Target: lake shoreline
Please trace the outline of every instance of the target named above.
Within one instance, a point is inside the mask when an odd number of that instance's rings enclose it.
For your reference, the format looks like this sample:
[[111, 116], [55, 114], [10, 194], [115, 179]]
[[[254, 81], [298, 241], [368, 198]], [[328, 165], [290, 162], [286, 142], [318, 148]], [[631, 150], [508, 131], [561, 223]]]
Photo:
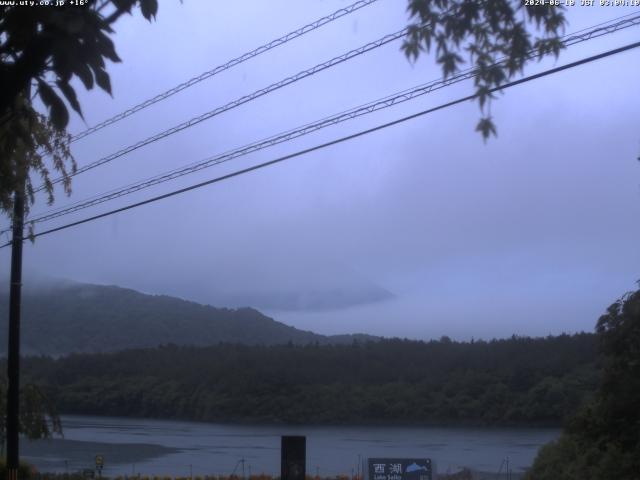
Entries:
[[94, 466], [96, 454], [105, 457], [104, 477], [115, 477], [139, 473], [144, 476], [163, 475], [176, 477], [214, 475], [228, 476], [244, 464], [246, 471], [276, 476], [280, 473], [280, 438], [285, 435], [304, 435], [307, 439], [307, 471], [323, 478], [331, 478], [357, 470], [360, 461], [369, 458], [431, 458], [436, 472], [455, 473], [465, 467], [477, 472], [497, 473], [505, 457], [509, 457], [509, 464], [514, 472], [523, 472], [530, 467], [539, 448], [560, 435], [560, 429], [548, 429], [489, 427], [467, 427], [375, 426], [261, 425], [255, 424], [233, 425], [123, 417], [62, 415], [64, 438], [23, 445], [24, 458], [39, 470], [60, 473], [81, 471]]
[[411, 428], [438, 428], [442, 427], [451, 428], [507, 429], [511, 428], [516, 429], [538, 429], [542, 428], [557, 429], [562, 429], [565, 422], [494, 422], [461, 420], [457, 419], [426, 421], [405, 419], [393, 420], [394, 419], [373, 420], [364, 422], [356, 421], [316, 422], [311, 421], [301, 422], [288, 422], [258, 417], [243, 417], [231, 418], [203, 419], [186, 416], [167, 416], [163, 417], [119, 414], [114, 413], [66, 411], [62, 411], [60, 416], [80, 416], [113, 418], [167, 421], [198, 423], [231, 426], [242, 426], [251, 425], [280, 427], [308, 425], [318, 427], [390, 427], [395, 426]]

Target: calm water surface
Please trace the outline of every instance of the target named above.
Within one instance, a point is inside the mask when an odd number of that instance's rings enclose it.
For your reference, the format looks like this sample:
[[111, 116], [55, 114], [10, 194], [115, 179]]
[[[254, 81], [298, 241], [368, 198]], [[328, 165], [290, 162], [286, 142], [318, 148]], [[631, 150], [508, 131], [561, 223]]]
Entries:
[[242, 473], [243, 460], [246, 475], [260, 473], [279, 474], [280, 435], [307, 435], [307, 473], [328, 476], [350, 473], [357, 468], [358, 457], [432, 457], [438, 472], [454, 471], [463, 466], [482, 471], [497, 472], [506, 456], [513, 471], [518, 471], [530, 466], [540, 446], [559, 436], [559, 429], [493, 429], [445, 427], [288, 426], [223, 425], [207, 423], [85, 416], [62, 416], [64, 439], [22, 443], [22, 455], [42, 471], [70, 472], [92, 467], [97, 453], [105, 456], [104, 476], [139, 474], [193, 475]]

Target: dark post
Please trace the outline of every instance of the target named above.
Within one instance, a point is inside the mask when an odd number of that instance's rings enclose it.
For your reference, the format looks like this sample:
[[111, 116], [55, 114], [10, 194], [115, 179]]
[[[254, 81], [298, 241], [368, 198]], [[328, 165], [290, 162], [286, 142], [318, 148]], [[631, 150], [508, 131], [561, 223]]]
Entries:
[[281, 480], [305, 480], [306, 472], [306, 436], [281, 436]]
[[24, 218], [24, 187], [20, 191], [15, 192], [14, 201], [10, 288], [7, 375], [8, 380], [7, 399], [7, 415], [6, 428], [7, 450], [7, 471], [9, 480], [17, 480], [19, 464], [19, 401], [20, 379], [20, 313], [21, 301], [22, 267], [23, 228]]

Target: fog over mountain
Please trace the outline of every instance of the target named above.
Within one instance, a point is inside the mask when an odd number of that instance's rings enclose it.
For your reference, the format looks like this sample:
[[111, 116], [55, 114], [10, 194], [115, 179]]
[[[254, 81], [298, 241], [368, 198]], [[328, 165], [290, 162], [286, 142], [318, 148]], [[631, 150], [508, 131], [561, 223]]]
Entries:
[[[640, 99], [632, 87], [638, 51], [629, 51], [512, 88], [493, 103], [491, 113], [499, 134], [485, 143], [474, 129], [481, 113], [476, 102], [465, 103], [267, 168], [48, 235], [24, 246], [25, 286], [35, 281], [31, 272], [96, 284], [113, 285], [224, 307], [252, 306], [289, 325], [327, 335], [363, 331], [377, 335], [429, 339], [447, 335], [463, 340], [521, 335], [535, 336], [591, 330], [603, 307], [634, 287], [640, 267], [640, 216], [637, 121]], [[428, 54], [409, 62], [397, 41], [313, 75], [74, 177], [69, 198], [56, 186], [55, 210], [169, 172], [437, 79], [442, 71]], [[112, 38], [123, 63], [107, 65], [114, 95], [77, 89], [85, 119], [71, 114], [69, 132], [75, 134], [293, 30], [346, 6], [341, 0], [298, 2], [275, 0], [267, 2], [163, 2], [153, 25], [139, 15], [123, 15]], [[83, 166], [407, 26], [407, 2], [381, 1], [202, 82], [71, 145], [75, 159]], [[176, 179], [36, 226], [38, 232], [218, 177], [346, 136], [467, 96], [476, 90], [472, 80], [447, 87], [407, 102]], [[636, 29], [631, 28], [568, 47], [558, 57], [530, 63], [522, 74], [531, 75], [638, 41]], [[600, 7], [567, 9], [567, 35], [636, 11], [637, 7]], [[29, 218], [51, 211], [43, 195], [38, 194]], [[10, 248], [0, 250], [6, 286]], [[9, 219], [1, 218], [0, 229], [9, 226]]]
[[[235, 308], [249, 306], [274, 312], [312, 312], [323, 312], [376, 303], [395, 298], [394, 294], [356, 271], [338, 263], [329, 261], [319, 262], [311, 258], [301, 258], [289, 259], [276, 255], [260, 259], [247, 259], [246, 263], [242, 263], [235, 266], [225, 265], [222, 271], [227, 272], [233, 271], [233, 275], [225, 274], [219, 275], [217, 271], [207, 273], [197, 268], [193, 271], [194, 276], [186, 275], [184, 288], [174, 288], [184, 293], [181, 297], [201, 303]], [[151, 280], [153, 291], [163, 291], [168, 279], [159, 277], [155, 282]], [[265, 283], [265, 278], [271, 279]]]
[[[276, 321], [252, 308], [218, 308], [163, 295], [149, 295], [121, 287], [85, 284], [68, 281], [56, 282], [41, 280], [24, 288], [21, 331], [22, 353], [26, 355], [62, 355], [74, 352], [103, 352], [142, 347], [151, 347], [168, 344], [206, 346], [221, 343], [238, 343], [250, 345], [307, 344], [351, 343], [355, 340], [376, 340], [372, 335], [345, 335], [327, 336], [297, 329]], [[0, 297], [0, 353], [6, 353], [8, 307], [6, 289]]]

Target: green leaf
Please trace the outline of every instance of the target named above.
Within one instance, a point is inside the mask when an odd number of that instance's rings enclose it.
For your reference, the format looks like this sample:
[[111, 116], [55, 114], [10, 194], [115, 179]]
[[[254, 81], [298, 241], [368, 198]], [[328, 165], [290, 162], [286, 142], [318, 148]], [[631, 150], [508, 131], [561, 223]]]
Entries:
[[68, 110], [62, 100], [48, 84], [41, 79], [38, 78], [38, 93], [43, 102], [49, 109], [49, 113], [52, 124], [58, 130], [64, 130], [68, 124], [69, 118]]
[[491, 99], [492, 98], [490, 90], [486, 85], [480, 85], [476, 93], [480, 106], [481, 109], [484, 109], [484, 106], [487, 101], [487, 99]]
[[401, 47], [405, 55], [409, 60], [414, 61], [418, 58], [419, 54], [419, 49], [417, 43], [411, 41], [405, 40]]
[[116, 53], [114, 44], [109, 37], [101, 32], [100, 31], [96, 37], [96, 43], [99, 49], [100, 54], [115, 63], [121, 62], [120, 58]]
[[56, 83], [59, 89], [60, 89], [71, 106], [80, 116], [80, 117], [84, 119], [79, 102], [78, 102], [76, 94], [74, 89], [70, 86], [68, 82], [58, 80]]
[[475, 130], [481, 133], [485, 142], [492, 135], [497, 137], [497, 132], [494, 124], [491, 117], [485, 117], [480, 119], [477, 125]]
[[110, 78], [108, 74], [105, 70], [101, 69], [94, 69], [95, 76], [97, 85], [105, 91], [111, 95], [112, 93], [111, 87]]
[[87, 90], [93, 89], [94, 81], [93, 76], [87, 64], [81, 61], [76, 57], [71, 57], [73, 60], [71, 66], [73, 73], [78, 76]]
[[140, 0], [140, 7], [143, 15], [147, 20], [151, 20], [152, 16], [155, 19], [158, 9], [158, 4], [157, 0]]
[[137, 0], [112, 0], [112, 2], [117, 9], [120, 10], [130, 13], [132, 8], [136, 1]]

